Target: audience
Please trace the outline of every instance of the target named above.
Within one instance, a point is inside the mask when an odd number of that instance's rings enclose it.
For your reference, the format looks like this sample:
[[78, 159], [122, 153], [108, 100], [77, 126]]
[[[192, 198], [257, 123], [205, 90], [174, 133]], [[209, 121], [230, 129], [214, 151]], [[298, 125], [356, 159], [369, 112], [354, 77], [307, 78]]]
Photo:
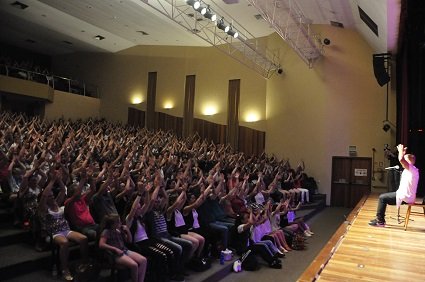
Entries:
[[[155, 132], [94, 119], [71, 121], [60, 120], [48, 121], [2, 111], [0, 115], [0, 172], [1, 188], [14, 200], [17, 219], [27, 228], [40, 229], [37, 234], [49, 233], [60, 247], [62, 273], [65, 279], [73, 280], [68, 265], [68, 240], [75, 241], [81, 245], [81, 255], [84, 263], [88, 261], [87, 240], [95, 240], [100, 236], [99, 247], [111, 251], [117, 264], [130, 269], [133, 281], [143, 281], [147, 266], [151, 273], [163, 271], [156, 277], [156, 281], [184, 280], [185, 268], [195, 259], [219, 255], [222, 250], [232, 248], [240, 253], [250, 249], [259, 254], [271, 267], [281, 268], [279, 257], [291, 249], [286, 240], [296, 232], [302, 232], [306, 237], [313, 234], [302, 220], [293, 218], [294, 212], [302, 202], [309, 202], [308, 190], [302, 188], [302, 179], [306, 177], [303, 163], [294, 171], [288, 162], [264, 155], [249, 157], [235, 151], [228, 145], [210, 143], [196, 135], [185, 139], [179, 139], [171, 133], [159, 130]], [[97, 229], [101, 222], [105, 223], [102, 229]]]

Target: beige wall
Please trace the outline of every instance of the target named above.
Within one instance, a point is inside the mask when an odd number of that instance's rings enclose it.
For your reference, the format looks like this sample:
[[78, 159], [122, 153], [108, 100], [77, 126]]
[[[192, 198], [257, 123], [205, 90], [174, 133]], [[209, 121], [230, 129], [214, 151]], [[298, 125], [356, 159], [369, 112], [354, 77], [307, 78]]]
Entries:
[[[228, 80], [233, 79], [241, 79], [241, 88], [240, 115], [241, 125], [266, 132], [266, 150], [269, 154], [273, 153], [280, 157], [289, 158], [291, 164], [295, 167], [300, 160], [306, 161], [307, 172], [318, 180], [320, 192], [328, 194], [328, 204], [330, 195], [331, 163], [332, 156], [348, 156], [348, 146], [353, 145], [357, 146], [358, 156], [372, 157], [372, 148], [376, 148], [375, 165], [376, 170], [388, 165], [383, 155], [383, 148], [386, 143], [394, 145], [394, 132], [390, 131], [386, 133], [382, 129], [382, 122], [385, 118], [385, 88], [379, 87], [373, 74], [372, 59], [373, 52], [363, 39], [354, 31], [326, 26], [317, 26], [317, 31], [324, 37], [330, 38], [332, 45], [326, 46], [324, 55], [311, 70], [277, 35], [272, 35], [267, 38], [269, 48], [279, 53], [284, 73], [266, 80], [243, 65], [212, 47], [176, 47], [138, 46], [116, 54], [80, 54], [57, 57], [54, 61], [54, 68], [63, 69], [67, 73], [99, 85], [101, 97], [100, 115], [108, 119], [127, 122], [127, 109], [133, 95], [139, 95], [145, 101], [147, 86], [147, 72], [158, 72], [156, 110], [176, 116], [183, 117], [184, 87], [186, 75], [196, 75], [195, 117], [226, 125], [227, 97]], [[249, 110], [256, 111], [262, 120], [252, 123], [242, 121]], [[217, 106], [218, 114], [211, 116], [203, 116], [203, 108], [209, 104]], [[395, 94], [390, 92], [390, 121], [395, 122]], [[385, 186], [385, 179], [380, 181], [381, 173], [374, 173], [374, 186]], [[169, 99], [175, 107], [166, 111], [163, 105]], [[135, 108], [145, 109], [145, 102]]]
[[[229, 79], [241, 79], [240, 112], [240, 124], [255, 129], [265, 131], [266, 80], [255, 72], [222, 53], [214, 47], [184, 47], [138, 46], [116, 54], [79, 54], [57, 57], [54, 61], [54, 68], [63, 70], [69, 75], [82, 78], [98, 85], [101, 97], [101, 116], [115, 121], [127, 122], [127, 109], [134, 95], [138, 95], [145, 102], [134, 107], [145, 111], [146, 105], [147, 80], [148, 72], [157, 72], [156, 111], [164, 112], [171, 115], [182, 117], [184, 108], [184, 89], [186, 75], [196, 75], [194, 117], [220, 124], [227, 124], [227, 100]], [[252, 111], [259, 116], [260, 121], [248, 123], [243, 120]], [[203, 115], [206, 107], [215, 107], [217, 114], [210, 116]], [[169, 102], [173, 105], [173, 109], [164, 109], [164, 103]]]
[[[386, 98], [386, 88], [381, 88], [377, 83], [373, 73], [372, 58], [373, 52], [363, 39], [354, 31], [326, 26], [318, 26], [316, 31], [324, 37], [330, 38], [331, 44], [325, 48], [325, 54], [311, 69], [293, 52], [281, 43], [281, 39], [277, 35], [270, 38], [269, 46], [279, 51], [284, 72], [282, 76], [275, 76], [267, 83], [267, 124], [266, 151], [289, 159], [292, 166], [296, 166], [300, 160], [305, 160], [307, 172], [319, 181], [319, 191], [328, 195], [328, 204], [331, 190], [331, 178], [332, 156], [347, 156], [349, 145], [357, 146], [358, 156], [372, 157], [373, 153], [372, 149], [376, 148], [375, 163], [375, 170], [382, 170], [387, 164], [383, 154], [384, 143], [393, 144], [393, 133], [382, 131], [382, 123], [385, 118]], [[379, 181], [382, 173], [375, 173], [373, 186], [384, 186], [385, 182]], [[390, 93], [392, 103], [390, 120], [394, 121], [395, 117], [394, 93]]]
[[49, 85], [28, 80], [21, 79], [17, 78], [0, 75], [0, 91], [16, 94], [34, 97], [50, 101], [53, 101], [54, 98], [53, 93], [53, 89]]
[[45, 114], [44, 118], [48, 120], [53, 120], [61, 118], [74, 120], [79, 119], [86, 119], [90, 117], [95, 118], [99, 118], [100, 108], [100, 101], [99, 99], [73, 94], [68, 93], [55, 90], [54, 93], [54, 103], [46, 103], [45, 108]]

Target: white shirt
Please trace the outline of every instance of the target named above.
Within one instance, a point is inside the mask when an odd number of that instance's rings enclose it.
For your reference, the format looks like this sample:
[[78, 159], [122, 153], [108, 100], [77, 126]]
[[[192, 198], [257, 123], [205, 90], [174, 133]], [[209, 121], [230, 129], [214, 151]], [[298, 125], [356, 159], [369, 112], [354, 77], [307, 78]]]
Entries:
[[413, 165], [409, 164], [408, 168], [405, 168], [402, 173], [398, 190], [396, 192], [396, 204], [398, 208], [403, 201], [407, 203], [414, 203], [416, 196], [417, 187], [419, 178], [419, 170]]

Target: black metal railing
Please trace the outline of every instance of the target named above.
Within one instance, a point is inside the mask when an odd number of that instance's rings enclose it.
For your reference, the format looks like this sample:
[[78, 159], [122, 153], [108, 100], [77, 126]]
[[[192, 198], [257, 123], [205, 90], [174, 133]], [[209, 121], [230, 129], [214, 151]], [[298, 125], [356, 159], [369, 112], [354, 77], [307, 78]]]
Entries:
[[47, 84], [56, 90], [67, 92], [79, 95], [97, 98], [100, 98], [98, 88], [96, 85], [83, 82], [83, 81], [67, 78], [50, 74], [41, 73], [7, 65], [3, 64], [0, 64], [0, 75], [3, 75], [16, 78], [32, 81], [39, 83]]

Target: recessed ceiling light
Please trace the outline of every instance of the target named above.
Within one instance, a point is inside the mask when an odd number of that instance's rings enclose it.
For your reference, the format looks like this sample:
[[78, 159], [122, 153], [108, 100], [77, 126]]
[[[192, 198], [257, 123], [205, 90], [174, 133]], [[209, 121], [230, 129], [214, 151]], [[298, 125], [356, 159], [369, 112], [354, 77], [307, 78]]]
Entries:
[[102, 40], [106, 38], [100, 35], [97, 35], [93, 38], [96, 40]]
[[29, 6], [18, 1], [16, 1], [10, 4], [11, 5], [16, 8], [24, 10], [25, 9], [29, 7]]

